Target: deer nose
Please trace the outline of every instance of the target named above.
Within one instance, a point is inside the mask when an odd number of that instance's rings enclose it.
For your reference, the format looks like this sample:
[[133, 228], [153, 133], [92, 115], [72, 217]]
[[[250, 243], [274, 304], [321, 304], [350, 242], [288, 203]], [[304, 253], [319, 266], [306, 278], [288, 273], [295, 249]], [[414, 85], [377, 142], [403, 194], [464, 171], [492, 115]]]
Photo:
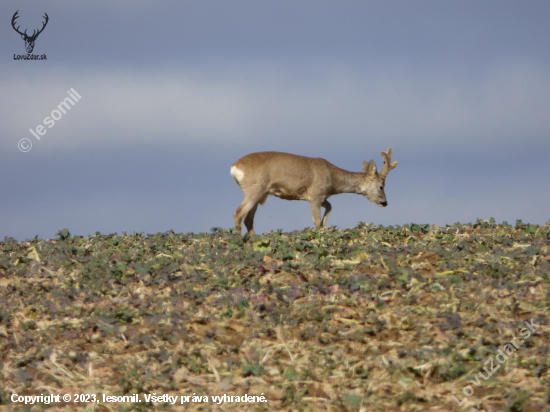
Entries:
[[388, 201], [384, 201], [380, 203], [381, 206], [386, 207], [388, 203], [386, 202]]

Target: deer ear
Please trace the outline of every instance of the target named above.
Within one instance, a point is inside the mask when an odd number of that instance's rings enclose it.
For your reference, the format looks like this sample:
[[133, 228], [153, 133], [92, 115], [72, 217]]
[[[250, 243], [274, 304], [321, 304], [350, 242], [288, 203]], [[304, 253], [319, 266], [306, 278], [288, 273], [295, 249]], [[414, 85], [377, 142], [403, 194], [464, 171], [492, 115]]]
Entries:
[[363, 163], [363, 172], [372, 175], [377, 173], [377, 168], [376, 164], [374, 160], [371, 160], [371, 161], [367, 163], [365, 160]]

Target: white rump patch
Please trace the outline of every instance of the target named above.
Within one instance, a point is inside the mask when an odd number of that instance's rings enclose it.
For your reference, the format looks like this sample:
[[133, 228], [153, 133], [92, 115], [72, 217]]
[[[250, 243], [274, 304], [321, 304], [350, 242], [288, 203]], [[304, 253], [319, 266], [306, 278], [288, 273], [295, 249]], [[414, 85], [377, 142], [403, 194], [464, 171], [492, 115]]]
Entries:
[[244, 176], [244, 173], [235, 166], [232, 166], [230, 170], [230, 173], [237, 183], [240, 183]]

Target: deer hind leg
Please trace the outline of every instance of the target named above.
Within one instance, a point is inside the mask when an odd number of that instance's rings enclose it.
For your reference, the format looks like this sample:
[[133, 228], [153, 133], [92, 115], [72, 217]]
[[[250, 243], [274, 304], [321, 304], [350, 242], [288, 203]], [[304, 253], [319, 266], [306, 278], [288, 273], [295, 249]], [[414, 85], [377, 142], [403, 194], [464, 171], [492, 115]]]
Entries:
[[256, 234], [253, 228], [253, 224], [254, 216], [255, 214], [259, 203], [257, 203], [247, 214], [244, 219], [244, 223], [247, 229], [247, 234], [250, 235]]
[[255, 234], [255, 232], [253, 228], [253, 222], [254, 218], [258, 205], [263, 205], [266, 201], [268, 197], [268, 194], [264, 194], [260, 199], [255, 205], [246, 215], [244, 219], [244, 222], [247, 229], [247, 235], [251, 235]]
[[242, 234], [242, 227], [241, 223], [244, 217], [244, 222], [248, 232], [247, 235], [251, 235], [255, 234], [253, 227], [253, 221], [254, 217], [258, 204], [262, 204], [266, 201], [268, 194], [262, 194], [251, 197], [246, 197], [236, 210], [235, 209], [234, 216], [235, 226], [237, 234]]

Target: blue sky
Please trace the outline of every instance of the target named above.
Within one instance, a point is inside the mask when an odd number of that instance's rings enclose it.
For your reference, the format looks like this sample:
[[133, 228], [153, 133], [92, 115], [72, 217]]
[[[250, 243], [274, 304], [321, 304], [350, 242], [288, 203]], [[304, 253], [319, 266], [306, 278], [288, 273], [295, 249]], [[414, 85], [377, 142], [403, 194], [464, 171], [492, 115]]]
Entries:
[[[363, 160], [375, 159], [381, 167], [381, 151], [391, 147], [399, 166], [389, 174], [385, 188], [389, 206], [381, 209], [360, 196], [345, 193], [331, 198], [333, 207], [328, 224], [347, 229], [361, 221], [385, 225], [415, 222], [443, 225], [491, 218], [542, 224], [548, 222], [550, 156], [550, 4], [546, 1], [343, 1], [161, 1], [32, 2], [5, 0], [0, 5], [0, 240], [7, 236], [22, 240], [34, 237], [51, 238], [63, 227], [78, 235], [131, 232], [204, 232], [213, 227], [233, 228], [233, 212], [242, 199], [242, 192], [228, 173], [232, 162], [254, 151], [276, 150], [325, 159], [346, 170], [360, 171]], [[313, 225], [308, 203], [271, 198], [256, 212], [256, 233], [279, 229], [290, 231]], [[18, 9], [20, 29], [40, 29], [46, 11], [49, 23], [36, 40], [34, 54], [47, 54], [45, 61], [14, 60], [14, 55], [26, 55], [23, 39], [11, 28], [11, 18]], [[72, 87], [83, 97], [38, 140], [31, 134], [65, 97]], [[24, 153], [17, 148], [19, 140], [29, 138], [33, 149]]]

